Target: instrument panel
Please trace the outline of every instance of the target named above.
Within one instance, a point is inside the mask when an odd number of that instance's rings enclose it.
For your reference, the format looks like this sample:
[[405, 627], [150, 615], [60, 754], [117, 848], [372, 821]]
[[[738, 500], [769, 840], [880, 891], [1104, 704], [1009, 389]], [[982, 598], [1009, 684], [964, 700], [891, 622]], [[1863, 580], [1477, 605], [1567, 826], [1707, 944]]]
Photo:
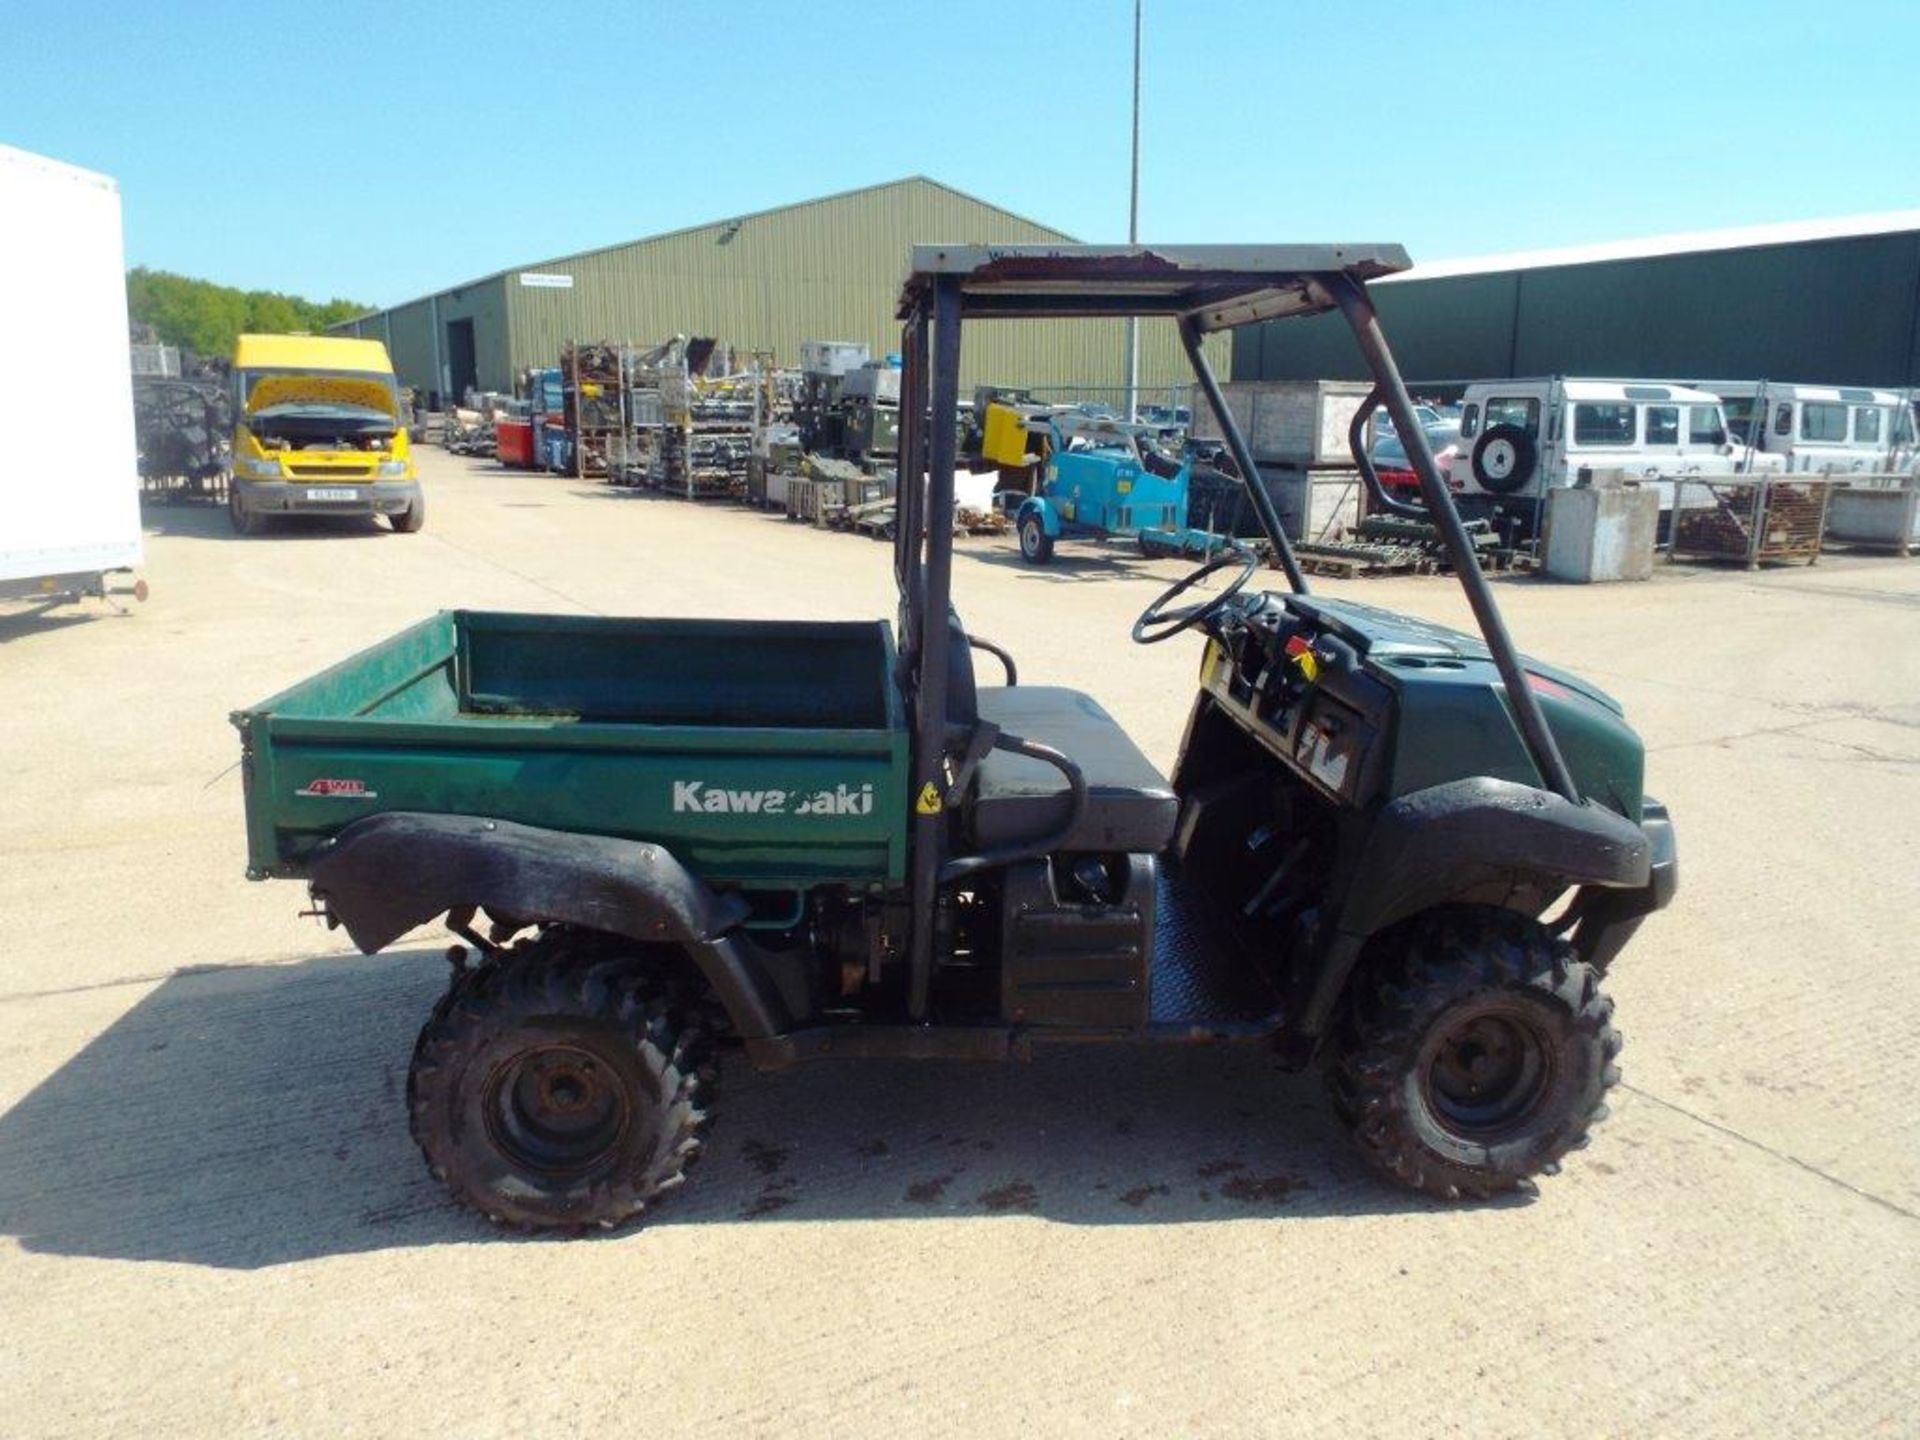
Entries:
[[1363, 803], [1377, 787], [1392, 707], [1392, 691], [1365, 673], [1354, 646], [1311, 617], [1296, 614], [1278, 597], [1265, 597], [1222, 617], [1209, 646], [1202, 683], [1229, 715], [1287, 768], [1329, 799], [1347, 805]]

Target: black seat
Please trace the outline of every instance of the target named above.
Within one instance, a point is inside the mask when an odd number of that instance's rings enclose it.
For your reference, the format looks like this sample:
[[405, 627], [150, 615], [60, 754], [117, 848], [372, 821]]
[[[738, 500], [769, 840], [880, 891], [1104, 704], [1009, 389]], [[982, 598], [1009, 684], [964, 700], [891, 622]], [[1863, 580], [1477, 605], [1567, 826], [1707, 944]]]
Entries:
[[[1090, 695], [1062, 687], [1022, 686], [980, 688], [977, 693], [978, 715], [1006, 732], [1058, 749], [1081, 768], [1088, 786], [1088, 802], [1083, 817], [1061, 849], [1158, 853], [1170, 842], [1177, 822], [1178, 804], [1169, 784], [1118, 724]], [[1045, 762], [996, 750], [981, 761], [965, 815], [973, 843], [983, 850], [1045, 837], [1064, 823], [1070, 810], [1070, 788], [1063, 773]]]

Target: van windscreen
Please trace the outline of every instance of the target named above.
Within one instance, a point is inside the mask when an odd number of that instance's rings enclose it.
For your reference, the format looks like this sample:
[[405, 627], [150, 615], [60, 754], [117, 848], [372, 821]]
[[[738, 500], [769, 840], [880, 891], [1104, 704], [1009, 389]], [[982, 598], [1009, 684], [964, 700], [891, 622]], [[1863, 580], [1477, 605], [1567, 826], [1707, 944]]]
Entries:
[[[1708, 405], [1695, 405], [1688, 407], [1689, 420], [1687, 440], [1690, 445], [1719, 446], [1727, 442], [1727, 425], [1722, 424], [1722, 412], [1720, 407]], [[1729, 420], [1728, 424], [1739, 430], [1742, 421]], [[1745, 415], [1751, 417], [1751, 401], [1746, 403]]]

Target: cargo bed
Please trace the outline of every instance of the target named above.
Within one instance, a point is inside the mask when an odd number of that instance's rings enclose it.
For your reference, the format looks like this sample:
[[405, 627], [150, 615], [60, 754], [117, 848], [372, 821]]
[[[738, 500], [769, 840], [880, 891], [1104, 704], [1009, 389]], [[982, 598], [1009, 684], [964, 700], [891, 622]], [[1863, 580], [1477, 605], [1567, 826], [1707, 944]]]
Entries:
[[354, 820], [392, 810], [482, 816], [559, 830], [643, 839], [665, 844], [691, 871], [713, 882], [776, 890], [827, 882], [898, 882], [904, 874], [909, 735], [895, 682], [892, 631], [886, 623], [623, 619], [452, 610], [440, 613], [231, 718], [242, 734], [250, 877], [304, 876], [314, 851]]

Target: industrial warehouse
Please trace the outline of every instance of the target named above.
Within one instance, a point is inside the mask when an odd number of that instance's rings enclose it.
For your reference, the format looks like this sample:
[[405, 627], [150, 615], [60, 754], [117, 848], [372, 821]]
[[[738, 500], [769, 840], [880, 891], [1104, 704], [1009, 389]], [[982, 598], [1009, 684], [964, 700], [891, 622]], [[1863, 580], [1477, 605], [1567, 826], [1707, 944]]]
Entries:
[[[901, 180], [506, 270], [353, 321], [333, 332], [383, 340], [401, 379], [436, 406], [441, 395], [457, 401], [471, 391], [512, 391], [517, 375], [553, 362], [564, 343], [585, 338], [649, 346], [679, 333], [722, 337], [743, 352], [768, 352], [784, 364], [797, 364], [803, 342], [828, 337], [865, 343], [876, 356], [894, 348], [898, 331], [894, 316], [903, 256], [910, 245], [931, 236], [984, 244], [1070, 244], [1074, 238], [917, 175]], [[969, 384], [991, 380], [1013, 386], [1076, 387], [1111, 393], [1125, 384], [1125, 328], [1117, 322], [1054, 325], [1031, 339], [988, 334], [970, 348], [962, 372]], [[1143, 326], [1140, 378], [1148, 388], [1190, 383], [1170, 324]]]
[[[750, 1437], [1797, 1436], [1908, 1434], [1920, 1409], [1920, 1152], [1910, 923], [1920, 885], [1920, 221], [1900, 63], [1920, 25], [1851, 1], [1775, 45], [1738, 44], [1730, 16], [1629, 0], [1455, 16], [1221, 2], [1202, 18], [1140, 0], [883, 15], [824, 7], [433, 11], [341, 6], [27, 17], [0, 110], [0, 383], [31, 424], [0, 455], [0, 652], [14, 784], [1, 824], [0, 1399], [21, 1436], [732, 1434]], [[300, 59], [236, 128], [154, 100], [204, 70], [253, 89], [265, 54]], [[1701, 141], [1757, 97], [1796, 103], [1747, 161]]]

